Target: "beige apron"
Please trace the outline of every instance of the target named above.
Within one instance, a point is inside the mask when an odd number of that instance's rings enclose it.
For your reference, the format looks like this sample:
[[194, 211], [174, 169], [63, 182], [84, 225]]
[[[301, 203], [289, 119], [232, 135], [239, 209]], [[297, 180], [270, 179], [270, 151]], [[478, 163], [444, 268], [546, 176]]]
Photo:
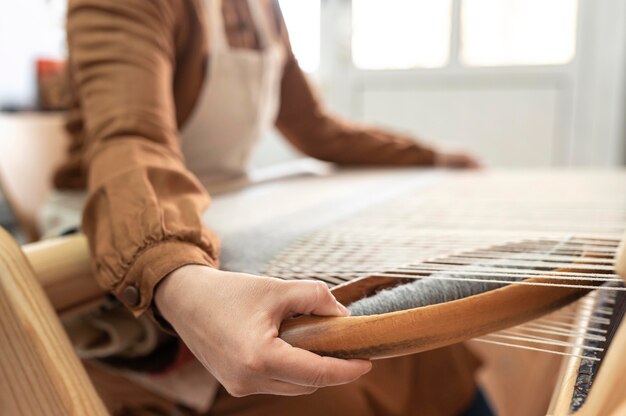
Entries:
[[211, 53], [209, 59], [207, 78], [209, 81], [200, 95], [193, 113], [182, 129], [182, 147], [187, 166], [209, 190], [218, 184], [245, 176], [253, 148], [264, 133], [268, 132], [274, 124], [279, 109], [281, 80], [284, 63], [284, 49], [276, 31], [272, 29], [267, 14], [262, 11], [258, 0], [249, 0], [248, 4], [258, 33], [261, 50], [231, 48], [228, 44], [221, 12], [221, 0], [206, 0]]
[[[228, 44], [222, 16], [220, 0], [204, 0], [209, 33], [210, 55], [205, 82], [191, 117], [182, 128], [182, 147], [187, 166], [200, 180], [209, 191], [246, 176], [247, 167], [254, 145], [274, 124], [280, 101], [280, 87], [284, 62], [285, 50], [276, 31], [272, 30], [270, 21], [257, 0], [249, 0], [248, 3], [259, 38], [261, 50], [231, 48]], [[115, 355], [133, 356], [155, 347], [157, 337], [149, 320], [143, 317], [137, 322], [129, 312], [122, 308], [104, 313], [97, 313], [79, 317], [64, 324], [81, 358], [97, 358]], [[136, 373], [126, 373], [127, 377], [157, 393], [202, 412], [207, 411], [219, 386], [216, 380], [195, 359], [174, 371], [154, 377]], [[60, 231], [79, 227], [85, 193], [54, 192], [49, 198], [40, 218], [43, 230], [48, 236], [59, 235]], [[105, 344], [94, 344], [94, 339], [109, 339]]]
[[[186, 165], [200, 180], [208, 191], [221, 188], [224, 184], [239, 180], [246, 175], [249, 161], [254, 145], [274, 124], [280, 104], [280, 89], [284, 59], [284, 49], [275, 30], [271, 30], [270, 22], [267, 15], [262, 11], [258, 0], [247, 0], [258, 33], [261, 50], [240, 49], [232, 48], [228, 45], [221, 12], [221, 0], [205, 0], [210, 41], [210, 54], [205, 85], [191, 116], [182, 129], [182, 147]], [[203, 412], [208, 411], [220, 384], [195, 359], [172, 374], [155, 378], [132, 374], [131, 378], [148, 388]]]

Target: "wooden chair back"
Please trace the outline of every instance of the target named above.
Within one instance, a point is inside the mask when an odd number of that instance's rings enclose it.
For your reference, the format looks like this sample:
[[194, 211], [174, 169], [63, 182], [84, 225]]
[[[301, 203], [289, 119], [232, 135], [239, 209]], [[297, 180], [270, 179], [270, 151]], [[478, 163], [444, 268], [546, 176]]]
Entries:
[[0, 348], [0, 414], [7, 415], [86, 415], [103, 416], [108, 414], [84, 368], [74, 351], [57, 315], [29, 263], [19, 246], [5, 231], [0, 228], [0, 312], [0, 332], [2, 339]]

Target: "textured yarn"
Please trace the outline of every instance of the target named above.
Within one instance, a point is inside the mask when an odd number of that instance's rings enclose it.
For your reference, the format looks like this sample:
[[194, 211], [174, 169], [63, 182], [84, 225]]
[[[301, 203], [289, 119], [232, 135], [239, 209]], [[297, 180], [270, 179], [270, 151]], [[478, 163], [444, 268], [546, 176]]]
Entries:
[[[360, 316], [387, 313], [451, 301], [503, 287], [503, 283], [467, 282], [456, 280], [441, 280], [440, 277], [451, 278], [464, 278], [461, 273], [446, 273], [440, 272], [428, 277], [382, 291], [370, 297], [353, 302], [348, 308], [353, 316]], [[498, 280], [514, 281], [518, 279], [497, 277]], [[482, 280], [490, 277], [481, 276]]]

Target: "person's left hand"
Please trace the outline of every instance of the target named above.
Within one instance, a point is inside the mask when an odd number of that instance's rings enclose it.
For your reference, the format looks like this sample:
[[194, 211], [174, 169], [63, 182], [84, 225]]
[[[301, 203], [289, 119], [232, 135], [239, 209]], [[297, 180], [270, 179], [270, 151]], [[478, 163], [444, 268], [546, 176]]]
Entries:
[[483, 167], [479, 160], [469, 153], [461, 151], [452, 151], [450, 152], [440, 152], [435, 155], [435, 166], [438, 167], [456, 169], [478, 169]]

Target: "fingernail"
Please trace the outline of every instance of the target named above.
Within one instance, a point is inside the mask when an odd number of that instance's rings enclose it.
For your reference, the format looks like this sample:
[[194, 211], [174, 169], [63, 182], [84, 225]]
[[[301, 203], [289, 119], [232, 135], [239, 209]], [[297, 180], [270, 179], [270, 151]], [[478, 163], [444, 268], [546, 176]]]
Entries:
[[350, 312], [344, 305], [337, 301], [336, 303], [337, 305], [338, 310], [345, 316], [349, 316], [350, 314]]

